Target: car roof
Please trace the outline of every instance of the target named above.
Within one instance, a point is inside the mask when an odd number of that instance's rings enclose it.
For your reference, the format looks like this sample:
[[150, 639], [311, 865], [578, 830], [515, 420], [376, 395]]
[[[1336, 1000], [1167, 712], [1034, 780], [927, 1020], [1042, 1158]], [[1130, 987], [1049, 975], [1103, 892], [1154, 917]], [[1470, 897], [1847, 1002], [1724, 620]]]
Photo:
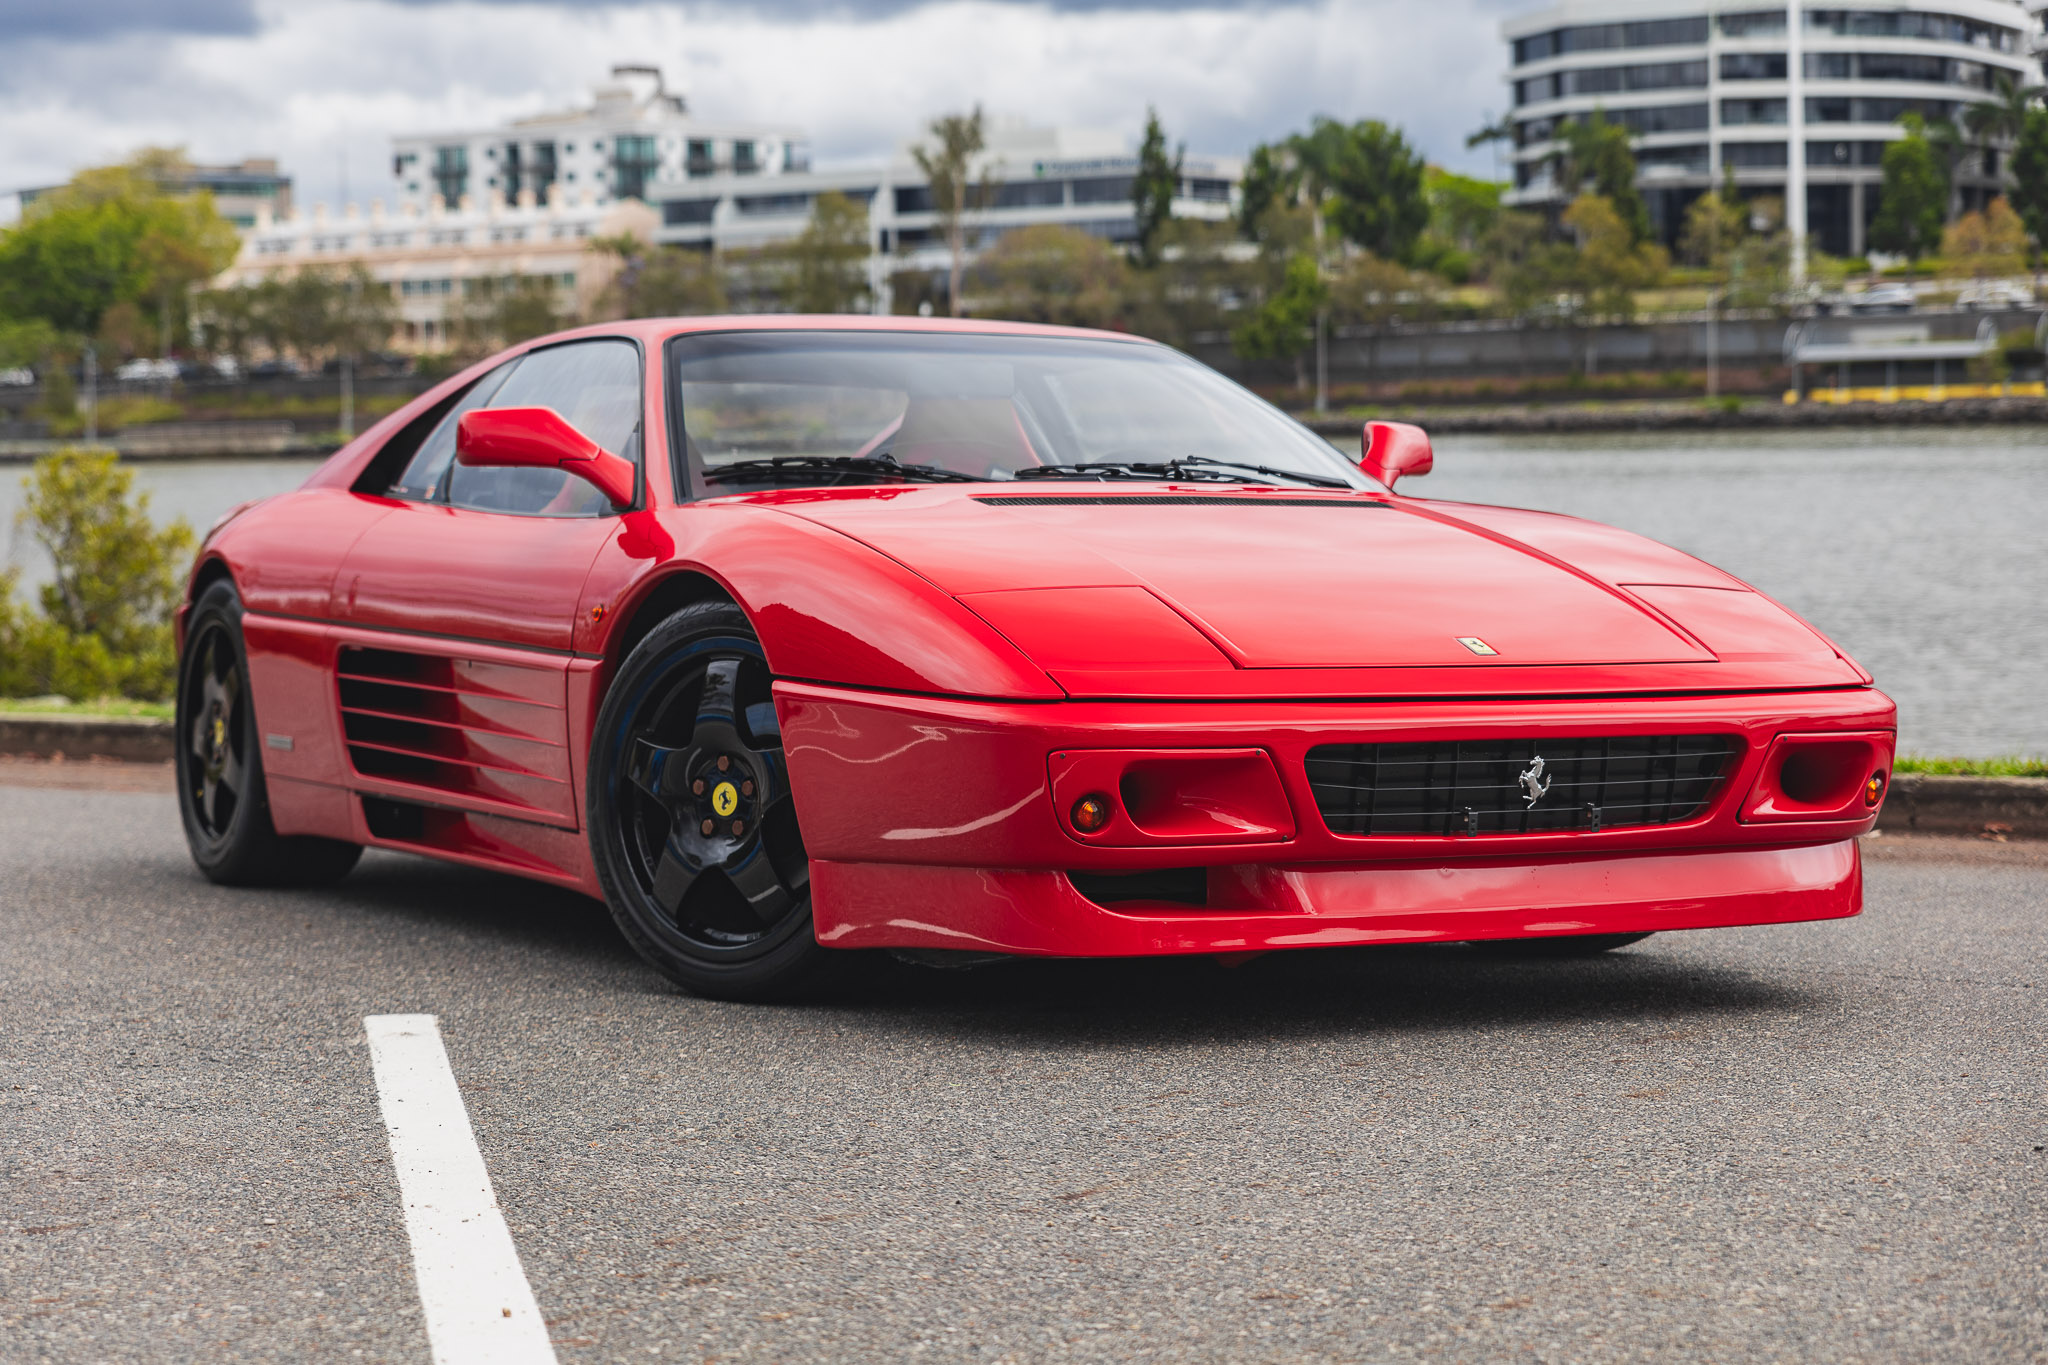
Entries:
[[946, 318], [892, 315], [806, 314], [744, 314], [632, 319], [592, 324], [537, 339], [532, 345], [573, 338], [628, 335], [654, 344], [677, 335], [742, 331], [825, 331], [1024, 336], [1098, 340], [1155, 346], [1160, 343], [1132, 334], [1105, 330], [978, 318]]

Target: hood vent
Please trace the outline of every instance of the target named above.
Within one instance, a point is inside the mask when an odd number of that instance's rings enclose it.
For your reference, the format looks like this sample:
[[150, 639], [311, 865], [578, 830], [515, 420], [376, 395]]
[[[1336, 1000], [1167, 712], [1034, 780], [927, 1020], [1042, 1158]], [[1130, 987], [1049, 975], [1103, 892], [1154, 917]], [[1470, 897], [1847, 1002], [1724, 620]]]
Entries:
[[1388, 503], [1368, 498], [1336, 498], [1260, 495], [1124, 494], [1120, 495], [995, 495], [974, 497], [973, 501], [992, 506], [1214, 506], [1239, 508], [1304, 507], [1385, 508]]

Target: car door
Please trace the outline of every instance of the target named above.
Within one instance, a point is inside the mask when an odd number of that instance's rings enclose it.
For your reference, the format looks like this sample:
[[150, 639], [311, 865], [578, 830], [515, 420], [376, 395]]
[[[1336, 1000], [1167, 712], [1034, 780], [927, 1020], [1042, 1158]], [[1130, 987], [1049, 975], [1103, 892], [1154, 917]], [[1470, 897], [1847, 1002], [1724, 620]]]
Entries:
[[417, 797], [424, 791], [480, 809], [575, 825], [564, 689], [579, 596], [593, 560], [617, 526], [617, 512], [591, 485], [557, 470], [469, 468], [454, 462], [455, 431], [462, 413], [481, 407], [549, 407], [605, 448], [639, 462], [643, 359], [636, 343], [610, 338], [574, 341], [532, 351], [491, 372], [454, 406], [387, 492], [396, 505], [354, 544], [335, 578], [330, 613], [337, 634], [336, 685], [343, 739], [353, 774], [364, 788]]

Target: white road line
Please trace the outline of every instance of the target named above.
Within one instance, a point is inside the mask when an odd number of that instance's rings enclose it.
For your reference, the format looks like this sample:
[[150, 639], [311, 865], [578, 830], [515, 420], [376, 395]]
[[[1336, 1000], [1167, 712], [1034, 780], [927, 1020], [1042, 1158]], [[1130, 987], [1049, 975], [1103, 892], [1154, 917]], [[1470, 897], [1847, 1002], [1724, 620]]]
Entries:
[[557, 1358], [496, 1198], [433, 1015], [379, 1015], [365, 1019], [382, 1116], [389, 1135], [431, 1351], [436, 1365], [553, 1365]]

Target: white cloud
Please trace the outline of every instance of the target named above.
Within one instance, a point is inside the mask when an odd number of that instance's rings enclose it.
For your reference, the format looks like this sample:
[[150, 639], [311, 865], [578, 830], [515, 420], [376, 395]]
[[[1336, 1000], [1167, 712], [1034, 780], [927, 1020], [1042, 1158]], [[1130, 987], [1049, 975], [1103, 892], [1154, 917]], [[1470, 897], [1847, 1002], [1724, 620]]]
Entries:
[[0, 53], [0, 186], [47, 184], [148, 143], [183, 143], [203, 161], [276, 154], [297, 179], [302, 202], [338, 199], [345, 164], [349, 196], [365, 200], [384, 191], [391, 134], [474, 126], [583, 101], [590, 83], [618, 61], [661, 64], [703, 117], [787, 122], [807, 127], [819, 162], [874, 158], [913, 134], [933, 114], [973, 104], [1043, 122], [1138, 130], [1148, 101], [1194, 153], [1234, 153], [1303, 125], [1316, 112], [1396, 123], [1431, 158], [1480, 171], [1492, 168], [1491, 154], [1465, 152], [1462, 136], [1503, 103], [1499, 0], [1329, 0], [1301, 6], [1068, 11], [990, 0], [945, 0], [872, 20], [839, 13], [804, 19], [756, 17], [741, 9], [688, 10], [673, 5], [397, 4], [379, 0], [263, 0], [254, 32], [14, 41]]

